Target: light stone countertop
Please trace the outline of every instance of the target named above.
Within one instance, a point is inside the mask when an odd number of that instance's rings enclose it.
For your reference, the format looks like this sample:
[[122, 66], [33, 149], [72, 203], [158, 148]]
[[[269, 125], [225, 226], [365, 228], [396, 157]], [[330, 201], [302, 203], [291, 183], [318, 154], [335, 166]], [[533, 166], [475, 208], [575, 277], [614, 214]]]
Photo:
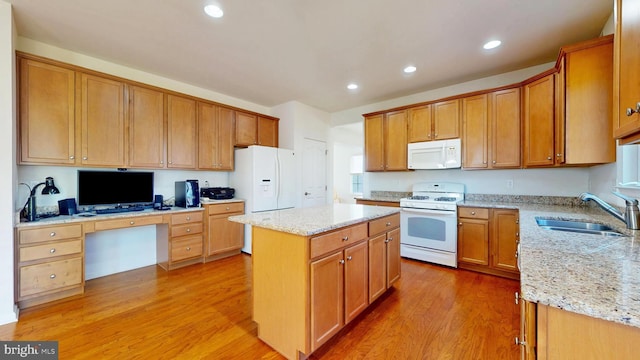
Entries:
[[[628, 230], [624, 223], [596, 207], [561, 206], [517, 203], [502, 203], [477, 201], [465, 202], [459, 206], [476, 206], [519, 209], [520, 221], [520, 244], [519, 257], [521, 276], [521, 289], [523, 298], [529, 301], [551, 306], [576, 313], [636, 327], [640, 327], [640, 231]], [[576, 219], [605, 224], [628, 236], [622, 237], [593, 235], [543, 229], [534, 221], [537, 216], [572, 220]]]
[[389, 215], [400, 212], [400, 208], [374, 206], [347, 204], [334, 204], [315, 207], [290, 209], [271, 211], [250, 214], [230, 216], [228, 220], [297, 235], [305, 236], [309, 236]]

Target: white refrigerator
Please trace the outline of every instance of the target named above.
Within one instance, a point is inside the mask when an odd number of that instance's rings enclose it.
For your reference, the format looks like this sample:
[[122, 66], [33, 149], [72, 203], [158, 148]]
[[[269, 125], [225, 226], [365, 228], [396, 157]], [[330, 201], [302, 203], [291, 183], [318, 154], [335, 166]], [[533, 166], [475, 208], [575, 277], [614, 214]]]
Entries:
[[[235, 169], [230, 175], [229, 186], [235, 189], [234, 197], [245, 200], [245, 213], [254, 213], [295, 207], [295, 178], [294, 173], [295, 169], [294, 154], [292, 150], [255, 145], [235, 150]], [[251, 225], [245, 225], [245, 239], [242, 251], [251, 255]]]

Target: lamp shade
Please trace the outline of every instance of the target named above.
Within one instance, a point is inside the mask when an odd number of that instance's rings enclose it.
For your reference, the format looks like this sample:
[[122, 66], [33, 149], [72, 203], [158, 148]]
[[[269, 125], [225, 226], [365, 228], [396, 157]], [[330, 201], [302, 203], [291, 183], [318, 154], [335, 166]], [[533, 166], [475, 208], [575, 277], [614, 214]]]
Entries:
[[42, 194], [58, 194], [60, 193], [59, 189], [55, 186], [53, 177], [47, 177], [45, 180], [45, 186], [42, 191]]

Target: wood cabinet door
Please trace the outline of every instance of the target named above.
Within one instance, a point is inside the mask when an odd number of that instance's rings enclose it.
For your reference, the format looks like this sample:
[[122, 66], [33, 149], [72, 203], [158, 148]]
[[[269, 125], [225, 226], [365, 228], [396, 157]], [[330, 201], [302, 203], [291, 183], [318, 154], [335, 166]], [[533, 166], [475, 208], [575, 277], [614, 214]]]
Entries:
[[198, 169], [217, 170], [218, 162], [217, 156], [218, 138], [218, 124], [217, 113], [218, 107], [213, 104], [198, 102], [198, 158]]
[[517, 265], [517, 259], [516, 255], [519, 238], [519, 214], [517, 210], [505, 209], [493, 209], [491, 220], [491, 245], [492, 249], [491, 264], [492, 268], [513, 272], [519, 272]]
[[217, 156], [218, 170], [223, 170], [232, 171], [234, 168], [234, 135], [235, 111], [225, 107], [218, 107], [217, 122], [217, 134], [218, 134], [216, 150]]
[[554, 165], [555, 161], [555, 137], [555, 82], [554, 78], [555, 74], [551, 74], [529, 84], [524, 85], [524, 111], [523, 115], [524, 119], [524, 132], [523, 136], [524, 142], [523, 154], [525, 167], [546, 166]]
[[458, 261], [472, 264], [483, 265], [489, 265], [489, 220], [463, 219], [459, 219], [458, 234]]
[[154, 90], [137, 86], [128, 86], [128, 98], [129, 104], [128, 113], [129, 135], [129, 166], [139, 168], [163, 168], [165, 164], [164, 97], [164, 93]]
[[[617, 139], [634, 134], [640, 131], [640, 116], [638, 103], [640, 102], [640, 82], [640, 50], [637, 45], [640, 41], [640, 5], [640, 0], [616, 0], [615, 5], [616, 10], [614, 48], [614, 123], [614, 134]], [[631, 115], [627, 116], [627, 108], [634, 111]]]
[[400, 247], [400, 240], [401, 233], [399, 227], [387, 233], [386, 245], [386, 259], [387, 263], [386, 267], [387, 271], [386, 277], [387, 281], [386, 284], [386, 288], [390, 287], [400, 278], [401, 274]]
[[311, 263], [310, 267], [311, 289], [311, 350], [315, 350], [340, 330], [344, 323], [344, 263], [343, 252], [339, 251]]
[[403, 110], [397, 112], [387, 113], [385, 116], [384, 142], [385, 164], [385, 170], [388, 171], [408, 170], [407, 157], [407, 112]]
[[368, 240], [369, 246], [369, 302], [370, 304], [386, 291], [387, 287], [386, 275], [387, 273], [387, 257], [386, 234], [384, 233]]
[[365, 156], [365, 171], [384, 171], [384, 163], [385, 159], [384, 154], [384, 114], [377, 115], [368, 117], [364, 119], [365, 148], [364, 152]]
[[243, 247], [244, 243], [244, 225], [240, 223], [232, 222], [226, 219], [232, 215], [241, 215], [241, 213], [235, 213], [237, 214], [214, 215], [210, 215], [208, 221], [208, 247], [207, 254], [208, 256], [216, 254], [239, 249]]
[[69, 69], [21, 58], [19, 64], [20, 69], [19, 88], [19, 97], [20, 163], [41, 164], [60, 164], [64, 165], [75, 164], [75, 72]]
[[258, 128], [257, 129], [258, 145], [276, 147], [278, 147], [278, 128], [279, 120], [258, 116], [257, 121]]
[[196, 169], [197, 147], [197, 132], [196, 113], [197, 109], [195, 100], [188, 98], [172, 95], [167, 95], [167, 127], [168, 131], [167, 140], [167, 168]]
[[408, 109], [408, 143], [429, 141], [432, 140], [432, 109], [431, 105], [425, 105]]
[[124, 84], [118, 81], [87, 74], [81, 74], [80, 78], [81, 84], [81, 96], [80, 100], [81, 106], [82, 165], [113, 167], [124, 167], [127, 162], [125, 148], [124, 89]]
[[433, 108], [433, 139], [438, 140], [456, 138], [460, 137], [460, 99], [454, 99], [456, 100], [445, 101], [432, 104]]
[[462, 99], [462, 111], [463, 133], [462, 139], [463, 147], [463, 168], [488, 168], [488, 163], [489, 135], [488, 130], [489, 126], [488, 121], [488, 98], [487, 94], [483, 94]]
[[364, 241], [360, 243], [344, 250], [344, 257], [345, 261], [344, 270], [345, 274], [344, 287], [344, 294], [345, 296], [344, 303], [345, 325], [353, 319], [365, 309], [369, 305], [368, 286], [368, 243]]
[[565, 119], [566, 137], [564, 158], [568, 164], [586, 164], [616, 162], [616, 148], [612, 130], [612, 121], [613, 107], [612, 103], [613, 79], [613, 43], [609, 41], [601, 44], [577, 51], [567, 53], [565, 58], [566, 66], [565, 95]]
[[490, 168], [519, 168], [521, 164], [521, 101], [520, 88], [514, 88], [493, 92], [489, 94], [490, 148]]
[[252, 114], [236, 111], [235, 118], [236, 116], [235, 143], [236, 146], [248, 146], [257, 144], [258, 125], [256, 116]]

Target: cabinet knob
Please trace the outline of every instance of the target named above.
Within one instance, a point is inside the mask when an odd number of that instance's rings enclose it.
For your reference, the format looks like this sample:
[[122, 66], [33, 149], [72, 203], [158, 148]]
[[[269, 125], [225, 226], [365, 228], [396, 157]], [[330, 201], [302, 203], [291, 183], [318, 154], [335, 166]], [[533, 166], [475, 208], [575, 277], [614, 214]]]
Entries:
[[384, 225], [387, 227], [391, 226], [391, 224], [392, 223], [388, 222]]
[[384, 239], [384, 243], [389, 243], [390, 241], [390, 239], [386, 239], [385, 241]]
[[551, 160], [552, 158], [553, 157], [549, 156], [548, 155], [547, 160]]
[[352, 260], [352, 256], [348, 256], [347, 259], [348, 261]]
[[73, 155], [68, 158], [71, 160], [73, 160], [75, 157]]
[[496, 161], [494, 160], [493, 159], [492, 164], [496, 164]]
[[134, 221], [130, 221], [130, 225], [134, 225], [136, 223]]
[[561, 153], [557, 153], [556, 156], [556, 157], [560, 157], [563, 155]]
[[431, 138], [431, 134], [427, 134], [427, 138]]
[[50, 250], [50, 254], [51, 252], [52, 254], [56, 252], [56, 249], [55, 248], [51, 248]]
[[192, 230], [189, 228], [187, 228], [186, 231], [188, 233]]
[[473, 211], [472, 210], [471, 215], [476, 215], [475, 211]]
[[517, 292], [514, 293], [515, 297], [515, 304], [518, 305], [519, 303], [519, 293]]
[[348, 236], [344, 236], [342, 239], [342, 241], [348, 241], [349, 237]]
[[390, 242], [394, 240], [393, 237], [390, 237], [387, 242]]
[[50, 235], [50, 237], [55, 237], [56, 235], [56, 233], [55, 232], [51, 232]]
[[516, 260], [518, 257], [518, 252], [516, 249], [515, 256]]
[[436, 134], [435, 132], [434, 137], [437, 138], [438, 136], [437, 132]]
[[190, 221], [191, 220], [190, 216], [187, 216], [186, 219], [188, 221]]
[[50, 279], [55, 279], [56, 277], [56, 275], [55, 274], [51, 274], [50, 277]]
[[462, 222], [459, 222], [458, 225], [461, 226], [462, 226]]
[[483, 164], [487, 164], [487, 162], [485, 161], [483, 161]]
[[636, 113], [640, 112], [640, 103], [639, 101], [636, 105], [636, 109], [635, 110], [631, 108], [627, 108], [626, 110], [626, 114], [627, 116], [631, 116], [635, 113]]
[[515, 344], [518, 345], [524, 345], [522, 346], [526, 345], [526, 342], [524, 341], [520, 341], [518, 337], [515, 337]]
[[169, 161], [168, 164], [173, 164], [173, 162], [171, 161]]
[[81, 159], [85, 160], [89, 159], [85, 156]]
[[162, 161], [160, 161], [161, 166], [163, 164], [165, 163]]
[[191, 249], [191, 247], [187, 247], [186, 250], [186, 251], [190, 251]]
[[230, 210], [230, 207], [226, 207], [226, 210]]
[[339, 262], [339, 264], [344, 264], [345, 262], [345, 260], [344, 259], [340, 259]]

